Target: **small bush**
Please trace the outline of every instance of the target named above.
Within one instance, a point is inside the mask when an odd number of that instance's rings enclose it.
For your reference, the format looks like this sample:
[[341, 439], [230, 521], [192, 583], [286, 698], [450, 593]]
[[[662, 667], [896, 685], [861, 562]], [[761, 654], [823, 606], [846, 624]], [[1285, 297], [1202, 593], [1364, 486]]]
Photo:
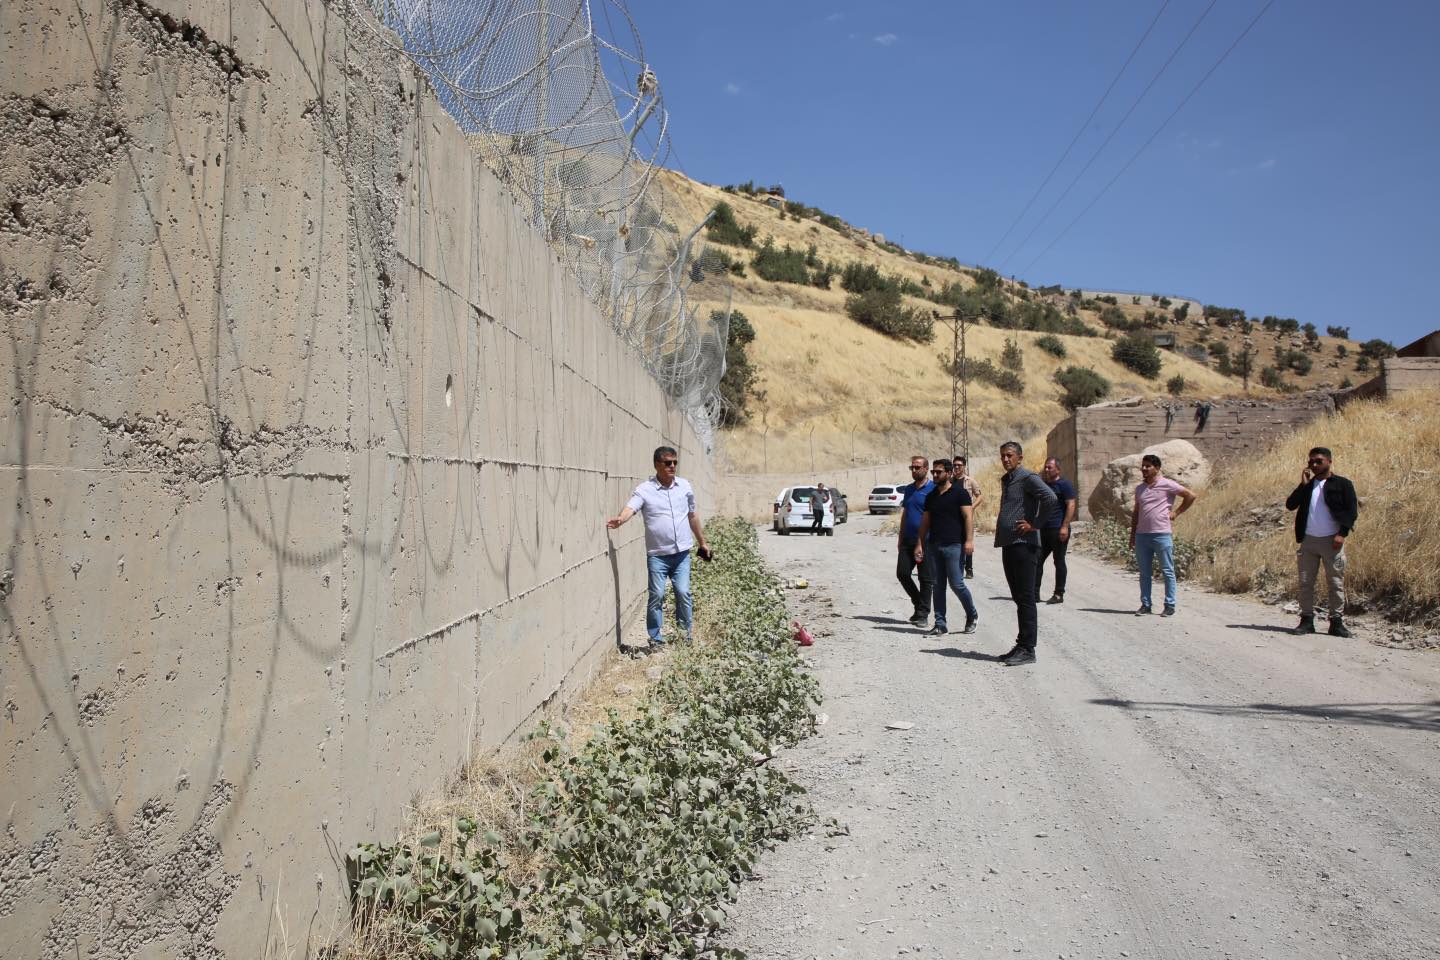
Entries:
[[1108, 380], [1094, 370], [1085, 367], [1071, 366], [1055, 372], [1054, 378], [1064, 391], [1060, 401], [1068, 410], [1073, 410], [1099, 402], [1109, 393], [1111, 386]]
[[716, 242], [733, 246], [752, 247], [757, 231], [755, 227], [742, 227], [736, 219], [733, 208], [726, 201], [720, 201], [714, 209], [714, 214], [707, 227], [707, 236]]
[[874, 289], [852, 295], [846, 299], [845, 309], [848, 315], [861, 324], [893, 337], [928, 342], [934, 338], [932, 317], [922, 311], [904, 306], [899, 289], [885, 289]]
[[[751, 418], [750, 401], [763, 400], [765, 395], [758, 387], [759, 372], [750, 362], [748, 347], [755, 339], [754, 326], [742, 312], [733, 309], [729, 317], [725, 370], [719, 385], [719, 391], [723, 402], [720, 417], [721, 426], [732, 427], [745, 423]], [[712, 320], [723, 320], [723, 311], [712, 311]]]
[[807, 269], [805, 253], [794, 249], [787, 245], [781, 249], [776, 249], [768, 238], [764, 245], [757, 253], [752, 262], [752, 267], [758, 276], [768, 281], [801, 284], [809, 284], [812, 280]]
[[1225, 357], [1229, 355], [1229, 347], [1227, 343], [1223, 341], [1216, 341], [1209, 344], [1207, 348], [1210, 355], [1217, 358], [1221, 357]]
[[1355, 365], [1356, 372], [1367, 372], [1370, 368], [1371, 364], [1369, 356], [1363, 354], [1358, 356]]
[[1216, 363], [1216, 368], [1217, 372], [1224, 376], [1231, 376], [1235, 374], [1228, 352], [1218, 355]]
[[1035, 342], [1036, 347], [1058, 358], [1065, 358], [1067, 354], [1067, 350], [1064, 343], [1057, 337], [1051, 334], [1047, 334], [1038, 338]]
[[1360, 353], [1365, 356], [1377, 360], [1396, 355], [1396, 348], [1384, 339], [1375, 338], [1365, 341], [1360, 347]]
[[1017, 372], [1024, 371], [1023, 351], [1016, 340], [1012, 338], [1007, 338], [1002, 352], [1001, 363], [1004, 368]]
[[1348, 326], [1335, 326], [1327, 326], [1326, 331], [1329, 336], [1342, 339], [1349, 339], [1350, 329]]
[[1166, 386], [1167, 392], [1173, 396], [1182, 396], [1187, 387], [1187, 383], [1183, 375], [1177, 374], [1168, 380]]
[[1260, 373], [1260, 381], [1263, 386], [1275, 389], [1282, 389], [1285, 385], [1284, 375], [1281, 369], [1273, 365], [1264, 367]]
[[845, 266], [840, 275], [842, 288], [849, 293], [861, 294], [874, 290], [883, 290], [893, 286], [874, 264], [852, 261]]
[[[964, 374], [970, 381], [990, 384], [1009, 394], [1018, 396], [1024, 393], [1024, 379], [1014, 371], [998, 366], [988, 358], [981, 358], [967, 361]], [[942, 366], [949, 374], [954, 370], [950, 356], [947, 351], [939, 356]]]
[[1112, 348], [1112, 359], [1134, 372], [1148, 379], [1155, 379], [1161, 371], [1162, 362], [1159, 350], [1151, 336], [1137, 332], [1128, 334], [1116, 342]]

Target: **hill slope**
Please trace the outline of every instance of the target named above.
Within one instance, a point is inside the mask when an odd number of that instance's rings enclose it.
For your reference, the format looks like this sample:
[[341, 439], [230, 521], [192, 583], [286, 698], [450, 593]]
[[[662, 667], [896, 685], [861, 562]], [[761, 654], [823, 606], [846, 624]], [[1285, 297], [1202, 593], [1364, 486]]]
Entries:
[[[800, 452], [802, 464], [820, 469], [901, 459], [917, 448], [936, 453], [949, 423], [950, 377], [938, 356], [952, 345], [948, 329], [937, 325], [933, 343], [891, 338], [853, 321], [845, 312], [846, 293], [837, 277], [828, 288], [763, 280], [753, 270], [754, 248], [718, 244], [703, 233], [696, 245], [744, 264], [744, 272], [698, 288], [702, 310], [725, 306], [726, 296], [753, 324], [756, 336], [748, 351], [764, 398], [751, 401], [748, 421], [724, 432], [722, 447], [729, 468], [737, 473], [782, 470]], [[841, 267], [852, 262], [866, 263], [932, 297], [949, 284], [970, 293], [988, 287], [993, 299], [1017, 308], [1053, 307], [1052, 316], [1067, 315], [1112, 338], [1127, 324], [1173, 334], [1180, 349], [1224, 342], [1232, 357], [1241, 354], [1244, 335], [1238, 326], [1224, 328], [1206, 320], [1193, 303], [1184, 322], [1174, 319], [1174, 304], [1147, 296], [1117, 295], [1113, 304], [1076, 291], [1042, 290], [903, 249], [831, 217], [820, 223], [808, 209], [796, 217], [765, 203], [765, 198], [698, 183], [672, 171], [661, 171], [663, 186], [680, 222], [696, 223], [723, 200], [733, 208], [738, 225], [755, 230], [755, 248], [769, 238], [776, 248], [814, 249], [812, 261]], [[1063, 361], [1034, 346], [1041, 333], [971, 323], [966, 341], [970, 360], [988, 359], [998, 366], [1007, 337], [1014, 337], [1024, 352], [1023, 393], [1017, 396], [990, 384], [971, 382], [969, 393], [971, 447], [978, 452], [1006, 437], [1042, 433], [1067, 414], [1052, 375], [1071, 364], [1091, 368], [1112, 383], [1110, 397], [1161, 394], [1172, 376], [1184, 376], [1187, 396], [1223, 396], [1242, 392], [1244, 383], [1180, 352], [1162, 351], [1163, 367], [1158, 378], [1146, 380], [1110, 359], [1110, 338], [1059, 335], [1067, 354]], [[1368, 374], [1352, 372], [1359, 347], [1353, 341], [1321, 336], [1309, 351], [1310, 371], [1286, 373], [1286, 390], [1340, 385], [1347, 375], [1359, 383]], [[1289, 334], [1254, 327], [1255, 370], [1275, 362], [1274, 351], [1299, 348]], [[953, 312], [953, 308], [907, 293], [905, 303], [926, 311]], [[1252, 378], [1251, 394], [1273, 393]], [[1342, 345], [1348, 358], [1341, 361], [1335, 350]]]

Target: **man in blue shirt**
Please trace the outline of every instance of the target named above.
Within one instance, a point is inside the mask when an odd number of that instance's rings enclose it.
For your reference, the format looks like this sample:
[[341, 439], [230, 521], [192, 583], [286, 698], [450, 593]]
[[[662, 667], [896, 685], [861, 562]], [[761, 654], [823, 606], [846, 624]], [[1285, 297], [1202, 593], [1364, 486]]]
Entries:
[[1045, 460], [1041, 476], [1049, 488], [1055, 493], [1059, 507], [1051, 512], [1040, 528], [1041, 540], [1035, 583], [1035, 600], [1039, 603], [1046, 559], [1053, 554], [1056, 579], [1054, 593], [1046, 602], [1050, 604], [1063, 604], [1067, 578], [1066, 553], [1070, 536], [1070, 525], [1074, 518], [1078, 504], [1078, 495], [1074, 485], [1062, 477], [1061, 467], [1055, 457]]
[[[900, 488], [903, 498], [901, 525], [898, 536], [897, 577], [912, 602], [914, 612], [909, 621], [912, 625], [923, 626], [929, 621], [935, 572], [934, 561], [929, 551], [924, 551], [919, 562], [914, 558], [915, 548], [919, 543], [919, 534], [927, 498], [935, 485], [928, 477], [929, 460], [918, 455], [910, 460], [912, 482]], [[913, 581], [912, 572], [919, 566], [919, 587]]]

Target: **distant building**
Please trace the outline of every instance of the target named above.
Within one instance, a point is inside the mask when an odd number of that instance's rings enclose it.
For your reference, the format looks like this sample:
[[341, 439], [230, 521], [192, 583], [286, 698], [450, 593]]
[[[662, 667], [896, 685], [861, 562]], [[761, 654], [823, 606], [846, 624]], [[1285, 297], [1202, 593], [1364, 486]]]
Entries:
[[1177, 345], [1177, 340], [1176, 336], [1173, 332], [1165, 331], [1156, 331], [1151, 334], [1156, 346], [1168, 350], [1175, 350]]
[[1436, 330], [1421, 337], [1412, 343], [1397, 349], [1397, 356], [1411, 358], [1433, 358], [1440, 357], [1440, 330]]
[[772, 194], [767, 194], [763, 196], [763, 203], [777, 209], [783, 209], [785, 201], [784, 195]]

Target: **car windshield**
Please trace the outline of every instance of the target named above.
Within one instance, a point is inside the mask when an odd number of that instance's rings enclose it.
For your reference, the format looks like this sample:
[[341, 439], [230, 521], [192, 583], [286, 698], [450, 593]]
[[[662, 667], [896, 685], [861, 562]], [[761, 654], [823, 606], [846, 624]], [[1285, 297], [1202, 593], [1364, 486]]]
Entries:
[[871, 495], [886, 495], [893, 494], [896, 489], [892, 486], [878, 486], [871, 490]]
[[808, 502], [814, 492], [813, 488], [805, 487], [801, 488], [795, 488], [791, 493], [791, 500], [795, 502]]

